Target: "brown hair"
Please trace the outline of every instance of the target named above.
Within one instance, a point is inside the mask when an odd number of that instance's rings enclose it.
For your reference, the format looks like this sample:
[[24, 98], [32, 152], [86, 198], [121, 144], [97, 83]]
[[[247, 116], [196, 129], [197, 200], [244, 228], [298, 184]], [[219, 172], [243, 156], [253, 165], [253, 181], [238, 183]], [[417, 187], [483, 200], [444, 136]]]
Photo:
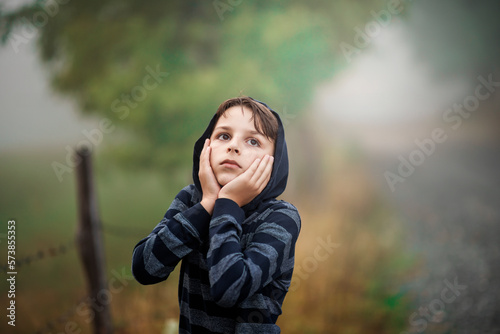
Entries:
[[278, 131], [278, 122], [275, 116], [271, 110], [263, 104], [258, 102], [247, 96], [237, 97], [226, 100], [217, 109], [215, 122], [217, 122], [225, 113], [227, 109], [236, 106], [246, 107], [252, 111], [252, 118], [254, 122], [255, 129], [270, 140], [276, 143]]

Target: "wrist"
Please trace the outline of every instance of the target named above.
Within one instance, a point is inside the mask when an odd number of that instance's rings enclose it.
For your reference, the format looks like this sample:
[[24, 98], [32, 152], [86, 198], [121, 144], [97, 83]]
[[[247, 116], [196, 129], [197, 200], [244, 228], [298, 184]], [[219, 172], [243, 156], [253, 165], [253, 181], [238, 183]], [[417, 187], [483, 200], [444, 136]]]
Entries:
[[221, 191], [218, 196], [218, 199], [228, 199], [233, 201], [234, 202], [240, 207], [242, 206], [237, 200], [237, 199], [233, 197], [228, 194], [225, 194], [225, 193]]
[[200, 203], [209, 214], [212, 215], [215, 204], [215, 200], [217, 199], [203, 198], [202, 199]]
[[235, 218], [237, 224], [241, 224], [245, 219], [245, 211], [240, 207], [238, 203], [228, 198], [219, 198], [216, 202], [213, 213], [213, 217], [219, 217], [223, 215], [227, 215], [231, 216]]

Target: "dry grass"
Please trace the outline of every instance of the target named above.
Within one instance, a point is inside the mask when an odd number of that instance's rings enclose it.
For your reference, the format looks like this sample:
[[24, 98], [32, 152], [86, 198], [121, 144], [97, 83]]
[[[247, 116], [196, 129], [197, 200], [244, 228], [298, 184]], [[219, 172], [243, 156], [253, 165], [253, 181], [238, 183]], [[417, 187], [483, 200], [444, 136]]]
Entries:
[[[325, 183], [333, 186], [323, 188], [324, 192], [315, 197], [298, 204], [302, 218], [302, 229], [296, 251], [296, 259], [294, 279], [300, 274], [300, 267], [310, 268], [306, 279], [300, 279], [300, 285], [296, 290], [289, 293], [284, 304], [284, 313], [278, 321], [284, 333], [392, 333], [397, 331], [405, 320], [408, 297], [401, 292], [400, 285], [412, 275], [411, 269], [415, 260], [404, 254], [400, 240], [401, 232], [391, 214], [380, 201], [361, 164], [349, 163], [341, 157], [330, 157], [329, 168], [335, 171]], [[324, 240], [329, 236], [338, 246], [326, 259], [322, 256], [315, 256], [315, 251], [320, 245], [319, 238]], [[313, 266], [315, 259], [318, 266]]]
[[[300, 210], [303, 222], [301, 234], [296, 249], [296, 268], [293, 284], [284, 304], [283, 314], [278, 321], [283, 333], [392, 333], [399, 329], [406, 316], [406, 297], [401, 294], [399, 284], [409, 277], [414, 260], [401, 253], [400, 234], [393, 219], [378, 200], [362, 168], [346, 164], [335, 168], [343, 175], [329, 191], [322, 202], [316, 199], [296, 203]], [[119, 296], [113, 306], [115, 322], [121, 333], [161, 333], [168, 319], [177, 319], [178, 315], [176, 278], [171, 277], [169, 283], [146, 287], [136, 287]], [[327, 257], [322, 250], [319, 258], [314, 251], [321, 245], [319, 239], [337, 244]]]
[[[377, 195], [360, 163], [351, 162], [340, 156], [329, 156], [323, 166], [330, 172], [322, 174], [321, 187], [311, 196], [303, 192], [304, 186], [292, 186], [286, 197], [299, 208], [303, 224], [296, 250], [296, 269], [291, 290], [285, 299], [283, 314], [278, 321], [283, 333], [396, 333], [402, 330], [409, 314], [407, 304], [409, 298], [400, 287], [414, 275], [415, 259], [405, 254], [397, 224]], [[74, 311], [85, 292], [83, 277], [76, 252], [72, 250], [68, 254], [29, 265], [18, 276], [18, 290], [16, 296], [18, 307], [18, 322], [16, 328], [7, 328], [4, 321], [0, 326], [0, 332], [26, 333], [30, 332], [53, 333], [68, 332], [67, 325], [71, 322], [76, 324], [78, 333], [91, 333], [90, 327], [82, 313]], [[164, 283], [151, 286], [142, 286], [131, 280], [120, 293], [113, 294], [111, 306], [116, 333], [166, 333], [164, 329], [170, 320], [170, 328], [178, 317], [177, 286], [177, 272]], [[27, 254], [73, 237], [73, 227], [67, 227], [74, 219], [73, 188], [69, 186], [56, 191], [62, 195], [53, 201], [50, 196], [36, 197], [40, 213], [29, 217], [30, 212], [22, 209], [35, 200], [26, 196], [10, 201], [4, 197], [4, 205], [12, 212], [25, 212], [26, 216], [20, 214], [16, 217], [21, 223], [19, 233], [20, 241], [19, 254]], [[159, 192], [157, 184], [141, 180], [132, 185], [134, 197], [124, 197], [122, 182], [139, 178], [124, 174], [119, 187], [111, 181], [100, 189], [104, 220], [137, 228], [138, 221], [154, 222], [168, 204], [163, 203], [167, 195]], [[142, 236], [133, 239], [106, 238], [106, 250], [109, 270], [129, 267], [132, 247]], [[15, 165], [7, 170], [11, 177], [2, 181], [7, 193], [18, 188], [21, 181], [26, 179], [24, 174], [15, 174]], [[338, 244], [328, 256], [316, 251], [320, 244], [319, 239]], [[34, 181], [25, 185], [26, 189], [39, 189], [43, 194], [51, 191]], [[137, 212], [137, 207], [148, 207], [149, 218], [142, 212]], [[33, 163], [33, 173], [37, 173], [38, 166]], [[122, 200], [114, 205], [113, 198]], [[50, 166], [50, 162], [43, 162], [42, 166]], [[50, 232], [43, 226], [52, 226]], [[157, 200], [153, 206], [151, 199]], [[57, 214], [57, 220], [51, 219]]]

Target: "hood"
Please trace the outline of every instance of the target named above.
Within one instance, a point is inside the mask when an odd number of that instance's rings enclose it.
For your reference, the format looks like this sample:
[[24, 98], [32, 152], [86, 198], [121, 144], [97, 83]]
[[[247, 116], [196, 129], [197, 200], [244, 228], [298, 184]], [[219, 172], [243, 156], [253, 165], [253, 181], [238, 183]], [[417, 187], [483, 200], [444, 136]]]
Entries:
[[[284, 129], [279, 115], [266, 104], [260, 101], [253, 99], [256, 101], [264, 105], [271, 110], [277, 119], [278, 123], [278, 133], [275, 145], [275, 149], [273, 169], [269, 182], [262, 192], [249, 203], [242, 208], [246, 211], [250, 211], [256, 208], [260, 202], [274, 198], [275, 198], [282, 194], [286, 187], [289, 167], [287, 149], [284, 132]], [[215, 124], [215, 114], [211, 120], [208, 126], [200, 138], [195, 142], [193, 157], [193, 170], [192, 174], [194, 183], [197, 189], [202, 193], [201, 185], [198, 177], [200, 156], [201, 152], [203, 148], [205, 139], [210, 138]]]

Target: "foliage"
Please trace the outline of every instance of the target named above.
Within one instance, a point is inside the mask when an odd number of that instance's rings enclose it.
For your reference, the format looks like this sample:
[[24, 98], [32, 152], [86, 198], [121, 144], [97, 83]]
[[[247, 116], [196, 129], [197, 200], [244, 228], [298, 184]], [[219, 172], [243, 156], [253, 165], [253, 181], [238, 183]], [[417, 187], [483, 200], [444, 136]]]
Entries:
[[[201, 133], [219, 104], [225, 99], [241, 94], [253, 96], [267, 102], [278, 111], [286, 107], [289, 113], [299, 113], [309, 103], [316, 84], [332, 76], [345, 63], [339, 48], [340, 41], [352, 41], [353, 27], [369, 19], [370, 11], [380, 6], [380, 1], [270, 1], [150, 1], [146, 3], [136, 0], [48, 0], [39, 1], [3, 15], [0, 27], [3, 41], [21, 50], [31, 34], [37, 37], [41, 58], [49, 69], [55, 90], [76, 100], [82, 112], [108, 118], [118, 127], [128, 129], [128, 139], [113, 150], [115, 156], [125, 157], [129, 165], [160, 167], [188, 166], [194, 141]], [[151, 70], [164, 73], [157, 85], [149, 77]]]

